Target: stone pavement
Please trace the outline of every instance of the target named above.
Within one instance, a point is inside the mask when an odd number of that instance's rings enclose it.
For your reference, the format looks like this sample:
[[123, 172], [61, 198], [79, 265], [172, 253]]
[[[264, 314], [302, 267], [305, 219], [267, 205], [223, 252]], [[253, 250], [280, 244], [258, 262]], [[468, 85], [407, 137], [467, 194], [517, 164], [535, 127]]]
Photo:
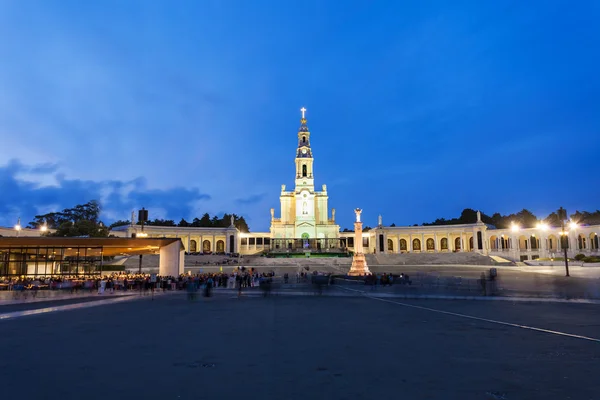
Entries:
[[[597, 305], [577, 304], [404, 300], [391, 303], [360, 297], [281, 296], [232, 298], [224, 293], [189, 303], [183, 295], [158, 296], [153, 302], [148, 298], [65, 312], [44, 314], [0, 322], [2, 337], [0, 344], [0, 385], [6, 398], [34, 399], [46, 397], [61, 398], [227, 399], [232, 398], [291, 399], [364, 399], [387, 398], [430, 399], [593, 399], [600, 393], [600, 345], [593, 341], [516, 327], [520, 324], [593, 338], [600, 338], [600, 319]], [[487, 322], [483, 319], [515, 323], [511, 326]], [[461, 317], [452, 313], [474, 316], [480, 320]]]

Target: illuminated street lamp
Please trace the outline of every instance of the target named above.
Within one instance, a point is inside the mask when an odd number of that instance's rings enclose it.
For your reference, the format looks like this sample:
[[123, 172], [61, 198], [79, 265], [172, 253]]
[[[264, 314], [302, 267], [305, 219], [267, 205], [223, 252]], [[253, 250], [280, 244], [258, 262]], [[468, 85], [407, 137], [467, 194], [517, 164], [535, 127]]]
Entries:
[[44, 233], [47, 232], [47, 224], [45, 221], [44, 224], [40, 227], [40, 231]]
[[[570, 277], [568, 266], [568, 257], [567, 253], [569, 244], [568, 237], [569, 232], [565, 228], [565, 222], [567, 218], [567, 214], [566, 210], [561, 207], [560, 208], [557, 213], [559, 218], [561, 222], [561, 230], [559, 233], [561, 237], [561, 245], [564, 251], [564, 257], [565, 263], [566, 277]], [[569, 226], [571, 230], [575, 230], [578, 226], [574, 221], [570, 221]]]
[[14, 230], [15, 229], [17, 233], [17, 237], [19, 237], [21, 229], [22, 229], [20, 219], [20, 217], [19, 216], [17, 224], [14, 226]]
[[520, 228], [519, 225], [518, 225], [513, 222], [511, 222], [511, 231], [516, 233], [517, 232], [518, 232]]

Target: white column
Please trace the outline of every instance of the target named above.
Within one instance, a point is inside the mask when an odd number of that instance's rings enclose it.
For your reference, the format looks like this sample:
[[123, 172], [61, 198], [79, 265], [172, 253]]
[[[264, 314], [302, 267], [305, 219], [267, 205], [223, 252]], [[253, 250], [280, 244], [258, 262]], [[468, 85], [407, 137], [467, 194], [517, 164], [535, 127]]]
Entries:
[[434, 233], [434, 252], [439, 252], [439, 246], [440, 248], [438, 241], [437, 233]]
[[187, 249], [186, 247], [188, 254], [190, 251], [190, 242], [191, 238], [190, 235], [188, 235], [187, 240]]
[[410, 252], [412, 253], [413, 251], [413, 247], [412, 234], [409, 234], [409, 245], [408, 247]]
[[230, 245], [230, 241], [229, 239], [230, 233], [228, 232], [226, 232], [225, 243], [225, 252], [227, 253], [231, 253]]
[[400, 245], [400, 241], [401, 237], [399, 236], [398, 235], [397, 242], [397, 253], [400, 253], [401, 252]]
[[451, 234], [448, 231], [447, 236], [447, 251], [450, 252], [452, 251]]
[[216, 241], [214, 233], [212, 236], [212, 243], [211, 248], [213, 253], [217, 252], [216, 251]]
[[424, 239], [424, 234], [421, 234], [421, 252], [422, 252], [426, 251], [426, 247]]
[[465, 236], [463, 232], [461, 232], [460, 235], [461, 248], [461, 252], [464, 252], [465, 250], [465, 243], [464, 236]]

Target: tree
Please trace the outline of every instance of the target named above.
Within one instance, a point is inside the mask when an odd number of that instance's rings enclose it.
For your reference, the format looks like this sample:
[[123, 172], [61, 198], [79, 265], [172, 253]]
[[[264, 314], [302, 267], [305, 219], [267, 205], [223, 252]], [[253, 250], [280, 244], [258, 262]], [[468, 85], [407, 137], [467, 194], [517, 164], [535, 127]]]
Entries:
[[238, 217], [238, 216], [234, 214], [234, 219], [235, 217], [234, 223], [235, 227], [241, 232], [245, 233], [249, 232], [249, 227], [245, 220], [243, 216]]
[[156, 219], [148, 221], [147, 221], [145, 225], [152, 226], [168, 226], [173, 227], [177, 226], [174, 221], [175, 220], [160, 219], [156, 218]]
[[392, 227], [396, 227], [396, 225], [397, 224], [393, 223], [389, 226]]
[[178, 224], [179, 227], [188, 227], [190, 226], [190, 222], [189, 224], [183, 217], [180, 222]]
[[207, 213], [205, 213], [201, 218], [199, 221], [199, 227], [211, 227], [211, 219], [209, 214]]
[[101, 210], [99, 203], [93, 199], [87, 203], [78, 205], [72, 208], [63, 209], [61, 212], [53, 212], [41, 215], [35, 215], [34, 220], [29, 223], [29, 227], [34, 228], [38, 228], [44, 224], [51, 229], [56, 229], [56, 232], [47, 236], [77, 236], [104, 237], [108, 236], [108, 228], [101, 222], [99, 217]]

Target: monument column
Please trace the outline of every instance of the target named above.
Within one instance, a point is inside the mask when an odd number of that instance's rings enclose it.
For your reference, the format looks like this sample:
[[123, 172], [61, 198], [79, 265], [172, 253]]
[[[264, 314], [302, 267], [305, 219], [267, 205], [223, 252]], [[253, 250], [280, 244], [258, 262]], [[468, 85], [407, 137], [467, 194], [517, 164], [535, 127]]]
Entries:
[[434, 236], [434, 252], [439, 252], [438, 250], [440, 246], [439, 246], [437, 234], [435, 231]]
[[421, 250], [419, 251], [424, 252], [426, 252], [427, 251], [425, 241], [424, 234], [421, 234]]
[[452, 249], [451, 236], [449, 232], [447, 234], [447, 250], [448, 252], [452, 252]]
[[413, 247], [412, 234], [409, 234], [409, 244], [408, 248], [411, 254], [413, 251]]
[[356, 217], [356, 221], [354, 225], [355, 229], [355, 234], [354, 253], [351, 267], [348, 275], [352, 276], [356, 276], [369, 275], [371, 274], [368, 268], [364, 253], [363, 247], [362, 234], [362, 223], [360, 220], [360, 215], [362, 210], [357, 208], [355, 211]]

